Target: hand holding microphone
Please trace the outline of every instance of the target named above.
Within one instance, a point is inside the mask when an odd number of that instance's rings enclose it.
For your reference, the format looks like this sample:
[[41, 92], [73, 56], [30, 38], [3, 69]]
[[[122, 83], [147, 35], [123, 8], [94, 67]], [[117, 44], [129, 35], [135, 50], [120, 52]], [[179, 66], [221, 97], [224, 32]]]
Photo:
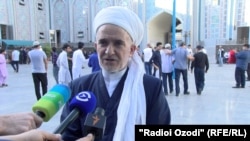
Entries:
[[19, 134], [3, 136], [0, 136], [0, 141], [62, 141], [61, 139], [61, 135], [59, 134], [52, 134], [46, 131], [38, 130], [39, 129], [35, 129]]
[[77, 140], [75, 141], [94, 141], [95, 139], [94, 135], [90, 133], [88, 135], [84, 137]]
[[[17, 113], [5, 115], [1, 115], [0, 118], [0, 126], [1, 124], [0, 131], [0, 135], [13, 135], [21, 133], [28, 131], [32, 129], [34, 129], [39, 128], [43, 121], [40, 117], [35, 114], [31, 112], [26, 112], [24, 113]], [[14, 127], [16, 128], [11, 128]]]
[[[36, 102], [32, 108], [32, 109], [34, 113], [30, 112], [13, 114], [6, 115], [0, 116], [1, 127], [0, 130], [0, 135], [12, 135], [21, 133], [40, 127], [43, 121], [47, 121], [54, 116], [55, 113], [61, 108], [63, 104], [67, 102], [70, 97], [70, 90], [68, 86], [64, 85], [55, 85], [52, 89], [45, 94], [37, 103]], [[9, 128], [11, 127], [16, 127], [14, 128]]]

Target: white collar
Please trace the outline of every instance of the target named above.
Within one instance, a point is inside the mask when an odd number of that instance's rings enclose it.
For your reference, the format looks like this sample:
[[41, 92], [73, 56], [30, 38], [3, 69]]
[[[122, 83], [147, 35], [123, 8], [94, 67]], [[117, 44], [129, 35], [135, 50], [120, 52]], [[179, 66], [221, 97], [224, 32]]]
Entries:
[[121, 71], [112, 73], [108, 72], [103, 69], [102, 72], [106, 86], [107, 89], [110, 97], [112, 96], [113, 92], [117, 85], [120, 80], [124, 74], [127, 68], [126, 68], [122, 70]]

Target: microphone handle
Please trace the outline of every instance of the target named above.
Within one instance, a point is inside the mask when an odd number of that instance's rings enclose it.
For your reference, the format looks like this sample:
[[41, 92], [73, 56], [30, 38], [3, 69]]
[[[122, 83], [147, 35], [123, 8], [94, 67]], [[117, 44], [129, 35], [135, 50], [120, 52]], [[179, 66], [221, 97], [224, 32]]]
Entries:
[[63, 133], [67, 126], [73, 122], [79, 115], [80, 113], [78, 109], [79, 108], [74, 108], [70, 113], [63, 121], [56, 129], [54, 132], [54, 134], [59, 134]]

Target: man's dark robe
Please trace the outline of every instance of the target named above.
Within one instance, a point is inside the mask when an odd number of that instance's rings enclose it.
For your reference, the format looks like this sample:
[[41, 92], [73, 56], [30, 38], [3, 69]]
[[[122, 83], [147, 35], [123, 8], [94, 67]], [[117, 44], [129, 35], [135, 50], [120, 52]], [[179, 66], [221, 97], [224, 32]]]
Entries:
[[[117, 122], [117, 111], [123, 88], [125, 80], [126, 79], [128, 70], [127, 70], [118, 83], [111, 97], [109, 96], [108, 91], [105, 84], [104, 78], [101, 71], [84, 76], [74, 80], [72, 82], [70, 85], [72, 95], [71, 98], [77, 94], [83, 91], [91, 91], [95, 94], [97, 101], [96, 107], [102, 107], [105, 111], [105, 116], [107, 117], [105, 131], [101, 141], [112, 141], [116, 126]], [[150, 75], [144, 75], [143, 80], [146, 98], [146, 124], [150, 125], [156, 124], [169, 125], [171, 117], [170, 116], [170, 110], [166, 99], [164, 94], [162, 90], [162, 82], [158, 79]], [[63, 132], [62, 136], [64, 141], [73, 141], [83, 137], [83, 129], [86, 116], [86, 113], [84, 113], [78, 118]], [[70, 112], [69, 107], [69, 101], [64, 107], [61, 117], [61, 122], [65, 119]]]

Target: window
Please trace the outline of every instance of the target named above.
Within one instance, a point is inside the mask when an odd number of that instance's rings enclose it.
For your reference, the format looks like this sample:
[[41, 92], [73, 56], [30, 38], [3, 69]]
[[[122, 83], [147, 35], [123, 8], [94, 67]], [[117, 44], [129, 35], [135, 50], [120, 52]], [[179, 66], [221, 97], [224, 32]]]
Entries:
[[25, 0], [19, 0], [19, 5], [20, 5], [24, 6], [25, 4]]
[[79, 38], [83, 38], [84, 36], [84, 32], [83, 31], [79, 31], [77, 37]]
[[0, 24], [0, 31], [1, 29], [0, 35], [2, 38], [3, 39], [9, 39], [7, 38], [7, 34], [8, 28], [7, 30], [7, 25]]
[[44, 34], [45, 33], [41, 32], [39, 34], [39, 39], [44, 39], [45, 37], [44, 38]]
[[38, 10], [43, 10], [43, 4], [42, 3], [38, 3]]

